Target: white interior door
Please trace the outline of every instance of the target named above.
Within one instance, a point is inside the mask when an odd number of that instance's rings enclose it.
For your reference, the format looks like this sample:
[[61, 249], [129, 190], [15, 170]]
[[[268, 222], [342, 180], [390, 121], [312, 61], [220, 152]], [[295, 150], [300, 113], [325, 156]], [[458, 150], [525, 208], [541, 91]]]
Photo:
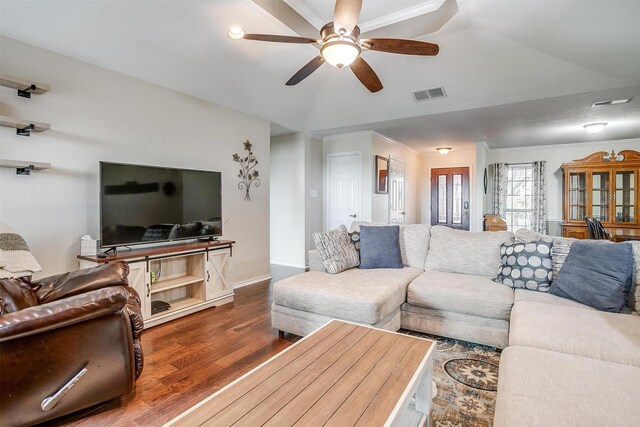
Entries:
[[403, 161], [391, 158], [389, 162], [389, 223], [394, 224], [401, 224], [405, 223], [406, 208], [405, 205], [405, 165]]
[[349, 226], [351, 222], [360, 218], [361, 195], [361, 155], [358, 153], [339, 153], [328, 155], [328, 192], [327, 196], [328, 204], [328, 229], [334, 229], [341, 225]]

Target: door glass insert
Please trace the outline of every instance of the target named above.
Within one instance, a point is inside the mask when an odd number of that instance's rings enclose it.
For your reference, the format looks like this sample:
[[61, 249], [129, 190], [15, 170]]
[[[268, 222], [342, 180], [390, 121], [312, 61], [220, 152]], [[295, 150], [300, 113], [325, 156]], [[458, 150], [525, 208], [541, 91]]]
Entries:
[[571, 220], [582, 221], [586, 215], [586, 173], [582, 172], [574, 172], [569, 174], [569, 219]]
[[635, 222], [635, 208], [634, 204], [635, 198], [635, 175], [634, 171], [617, 171], [615, 178], [615, 222]]
[[610, 180], [610, 172], [594, 172], [592, 175], [592, 217], [601, 221], [605, 222], [609, 220]]
[[446, 223], [447, 221], [447, 186], [446, 181], [447, 175], [438, 175], [438, 223]]
[[452, 222], [456, 224], [462, 224], [462, 175], [458, 174], [453, 174], [453, 205], [452, 209], [453, 211], [453, 215]]

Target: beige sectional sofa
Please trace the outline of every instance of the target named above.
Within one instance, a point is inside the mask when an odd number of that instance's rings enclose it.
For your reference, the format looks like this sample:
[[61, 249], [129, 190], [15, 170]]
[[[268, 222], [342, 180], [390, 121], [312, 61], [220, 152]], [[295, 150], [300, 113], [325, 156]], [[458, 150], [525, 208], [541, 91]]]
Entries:
[[402, 328], [465, 340], [504, 349], [501, 356], [497, 400], [494, 422], [496, 426], [563, 426], [638, 425], [640, 413], [640, 317], [635, 310], [640, 307], [640, 276], [637, 272], [640, 261], [640, 242], [634, 242], [635, 268], [634, 286], [622, 314], [602, 312], [576, 302], [546, 293], [519, 289], [515, 291], [492, 280], [498, 270], [500, 244], [515, 241], [511, 233], [471, 233], [420, 224], [401, 226], [400, 241], [404, 268], [367, 270], [351, 269], [334, 275], [324, 272], [317, 253], [309, 253], [311, 271], [277, 282], [273, 289], [272, 327], [303, 336], [335, 317], [391, 330]]

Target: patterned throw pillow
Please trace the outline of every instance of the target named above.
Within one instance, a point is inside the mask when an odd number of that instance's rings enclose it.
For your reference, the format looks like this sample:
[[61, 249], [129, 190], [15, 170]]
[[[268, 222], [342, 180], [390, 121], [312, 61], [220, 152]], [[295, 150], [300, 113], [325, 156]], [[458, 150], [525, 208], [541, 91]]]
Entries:
[[322, 263], [328, 273], [336, 274], [348, 269], [359, 266], [359, 257], [354, 245], [351, 242], [348, 231], [343, 224], [339, 228], [326, 232], [319, 232], [313, 233], [312, 237], [322, 259]]
[[359, 254], [360, 248], [360, 231], [354, 231], [349, 233], [348, 232], [350, 241], [358, 252]]
[[551, 284], [552, 274], [551, 243], [540, 241], [537, 242], [523, 243], [518, 243], [510, 245], [502, 244], [500, 251], [502, 259], [502, 263], [496, 281], [512, 288], [521, 288], [543, 292], [548, 292]]
[[555, 239], [553, 243], [552, 252], [552, 261], [553, 279], [557, 278], [564, 263], [568, 254], [569, 254], [571, 246], [575, 240], [563, 239]]

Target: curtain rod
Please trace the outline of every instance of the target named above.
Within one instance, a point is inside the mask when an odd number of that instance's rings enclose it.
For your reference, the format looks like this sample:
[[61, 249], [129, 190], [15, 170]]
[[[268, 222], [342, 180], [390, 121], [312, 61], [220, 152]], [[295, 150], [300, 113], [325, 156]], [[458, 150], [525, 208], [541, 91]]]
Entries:
[[508, 166], [515, 165], [531, 165], [536, 162], [522, 162], [518, 163], [504, 163]]

